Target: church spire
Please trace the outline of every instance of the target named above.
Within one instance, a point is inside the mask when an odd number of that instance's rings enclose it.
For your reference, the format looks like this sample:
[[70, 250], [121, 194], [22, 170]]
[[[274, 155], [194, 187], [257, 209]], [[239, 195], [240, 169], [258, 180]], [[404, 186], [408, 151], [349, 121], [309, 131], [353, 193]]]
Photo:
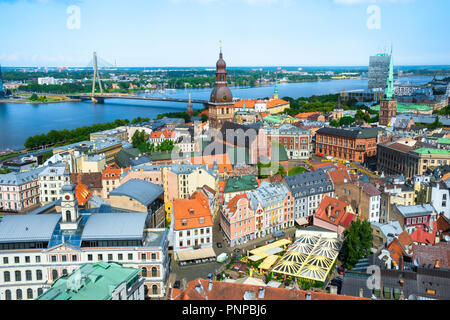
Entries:
[[394, 94], [394, 79], [393, 60], [393, 55], [392, 53], [393, 51], [391, 46], [390, 62], [388, 75], [387, 80], [387, 86], [385, 90], [384, 95], [386, 100], [393, 100]]
[[275, 83], [274, 95], [274, 99], [277, 100], [279, 98], [278, 91], [278, 84], [277, 79]]

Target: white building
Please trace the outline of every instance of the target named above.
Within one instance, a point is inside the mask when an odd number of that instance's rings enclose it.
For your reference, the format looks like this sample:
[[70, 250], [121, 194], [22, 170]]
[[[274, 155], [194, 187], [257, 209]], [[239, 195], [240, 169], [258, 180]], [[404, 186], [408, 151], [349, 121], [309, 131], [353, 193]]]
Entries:
[[48, 289], [52, 283], [62, 275], [71, 273], [84, 264], [102, 261], [119, 263], [126, 267], [141, 268], [141, 275], [145, 280], [146, 295], [150, 297], [164, 297], [166, 289], [165, 285], [169, 273], [168, 242], [168, 229], [149, 229], [149, 213], [116, 211], [113, 207], [109, 213], [98, 213], [96, 209], [78, 210], [74, 184], [63, 187], [63, 197], [59, 213], [43, 213], [50, 208], [39, 209], [27, 215], [7, 216], [0, 220], [0, 300], [34, 299]]
[[39, 182], [40, 202], [45, 205], [46, 204], [61, 199], [62, 195], [62, 187], [71, 183], [70, 180], [70, 170], [68, 165], [64, 163], [59, 163], [54, 165], [46, 167], [39, 175]]
[[432, 187], [431, 194], [431, 203], [439, 214], [443, 213], [447, 219], [450, 219], [450, 179], [446, 179], [448, 180], [438, 182]]

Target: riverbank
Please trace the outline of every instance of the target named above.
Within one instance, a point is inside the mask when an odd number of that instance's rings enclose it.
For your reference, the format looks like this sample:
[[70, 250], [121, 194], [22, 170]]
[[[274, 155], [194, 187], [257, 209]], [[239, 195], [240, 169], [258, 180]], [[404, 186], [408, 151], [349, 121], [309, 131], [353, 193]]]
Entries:
[[44, 104], [65, 103], [72, 102], [81, 102], [81, 100], [79, 99], [56, 100], [54, 101], [42, 101], [44, 102], [38, 101], [31, 101], [27, 99], [0, 99], [0, 103], [4, 103], [21, 104], [29, 104], [33, 105]]

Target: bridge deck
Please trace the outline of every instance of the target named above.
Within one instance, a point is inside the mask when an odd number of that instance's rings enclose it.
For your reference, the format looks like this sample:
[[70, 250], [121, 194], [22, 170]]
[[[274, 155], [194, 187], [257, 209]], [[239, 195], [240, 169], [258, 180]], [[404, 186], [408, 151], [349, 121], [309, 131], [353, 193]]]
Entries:
[[[159, 101], [174, 102], [187, 103], [190, 101], [187, 99], [170, 98], [158, 97], [143, 97], [131, 95], [68, 95], [69, 98], [80, 99], [91, 99], [91, 98], [104, 100], [107, 99], [123, 99], [136, 100]], [[206, 104], [209, 102], [206, 100], [191, 100], [192, 103], [201, 104]]]

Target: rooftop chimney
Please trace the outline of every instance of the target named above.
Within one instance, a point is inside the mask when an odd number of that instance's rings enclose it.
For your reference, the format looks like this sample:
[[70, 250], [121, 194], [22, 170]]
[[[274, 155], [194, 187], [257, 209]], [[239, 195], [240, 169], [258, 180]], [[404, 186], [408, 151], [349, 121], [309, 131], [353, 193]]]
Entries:
[[259, 288], [259, 299], [264, 299], [265, 293], [265, 289], [263, 288]]
[[328, 218], [329, 216], [330, 218], [331, 214], [332, 206], [330, 205], [328, 205], [326, 210]]
[[364, 297], [364, 293], [363, 288], [360, 288], [359, 293], [359, 297], [363, 298]]
[[404, 270], [404, 260], [403, 256], [400, 256], [399, 261], [399, 270]]
[[213, 287], [213, 283], [211, 279], [209, 282], [208, 291], [211, 291]]

